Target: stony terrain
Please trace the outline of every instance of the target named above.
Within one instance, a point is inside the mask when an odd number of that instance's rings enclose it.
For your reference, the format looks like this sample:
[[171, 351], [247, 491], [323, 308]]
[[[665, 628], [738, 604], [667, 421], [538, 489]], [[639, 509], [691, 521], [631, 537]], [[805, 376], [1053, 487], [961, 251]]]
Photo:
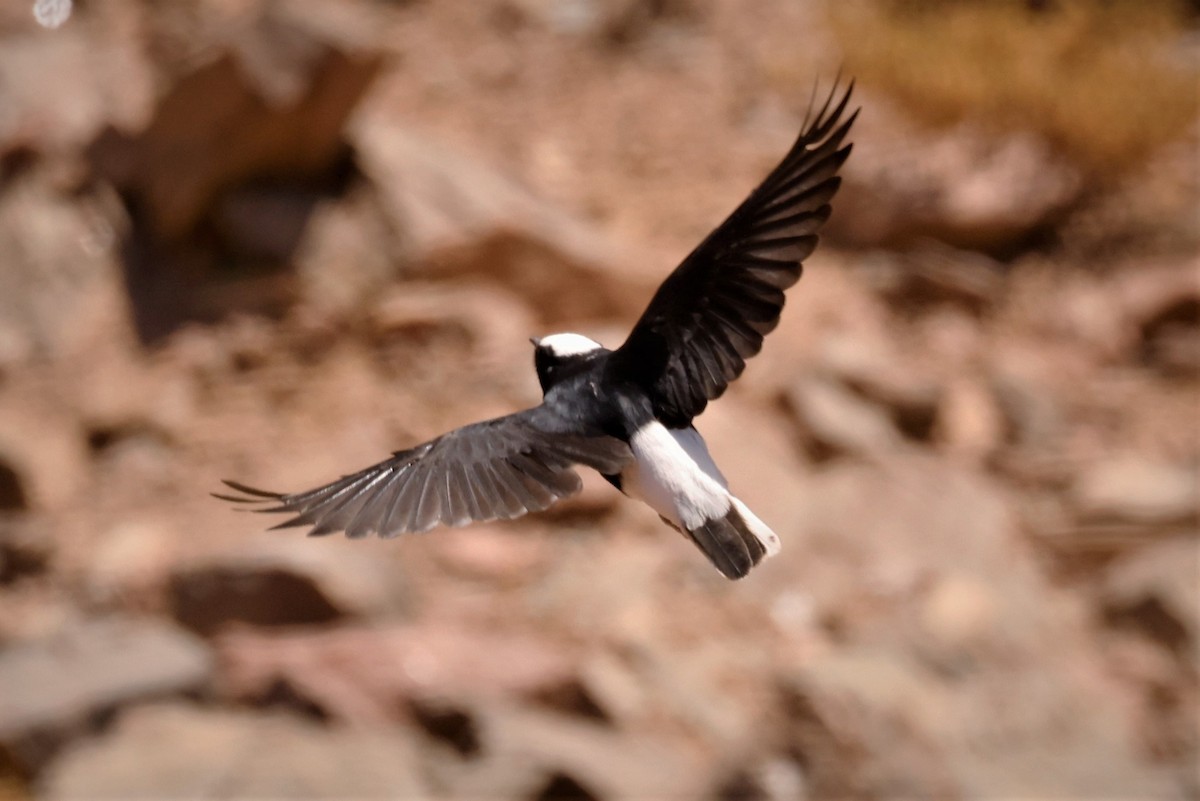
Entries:
[[855, 148], [827, 235], [761, 356], [698, 424], [735, 489], [784, 539], [784, 552], [740, 583], [727, 582], [650, 512], [589, 475], [583, 494], [539, 517], [387, 541], [310, 540], [207, 497], [225, 476], [284, 490], [310, 487], [452, 427], [538, 402], [527, 336], [573, 327], [615, 346], [666, 272], [765, 174], [799, 127], [812, 81], [835, 73], [840, 50], [818, 3], [764, 0], [757, 18], [738, 0], [301, 2], [88, 0], [61, 29], [41, 30], [20, 2], [0, 15], [0, 798], [405, 798], [586, 799], [1197, 798], [1200, 698], [1200, 282], [1196, 273], [1199, 125], [1131, 171], [1097, 176], [1030, 133], [916, 126], [883, 92], [863, 84]]

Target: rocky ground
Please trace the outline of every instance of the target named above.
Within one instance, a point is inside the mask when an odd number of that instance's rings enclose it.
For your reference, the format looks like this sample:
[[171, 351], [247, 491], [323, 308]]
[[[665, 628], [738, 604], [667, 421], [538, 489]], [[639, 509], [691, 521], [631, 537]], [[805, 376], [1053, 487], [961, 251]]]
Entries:
[[90, 0], [59, 30], [39, 30], [21, 2], [0, 10], [0, 758], [0, 798], [408, 798], [585, 799], [1196, 798], [1198, 743], [1200, 379], [1200, 286], [1196, 273], [1197, 129], [1121, 176], [1091, 174], [1029, 133], [919, 128], [871, 85], [856, 94], [864, 109], [830, 229], [760, 358], [698, 424], [735, 489], [784, 539], [784, 551], [741, 583], [728, 583], [651, 512], [589, 476], [583, 494], [538, 517], [388, 541], [309, 540], [207, 497], [225, 476], [280, 489], [308, 488], [454, 426], [537, 402], [527, 337], [572, 327], [615, 345], [667, 271], [753, 186], [795, 135], [813, 79], [833, 75], [840, 53], [817, 4], [770, 0], [755, 18], [736, 0], [488, 0], [476, 3]]

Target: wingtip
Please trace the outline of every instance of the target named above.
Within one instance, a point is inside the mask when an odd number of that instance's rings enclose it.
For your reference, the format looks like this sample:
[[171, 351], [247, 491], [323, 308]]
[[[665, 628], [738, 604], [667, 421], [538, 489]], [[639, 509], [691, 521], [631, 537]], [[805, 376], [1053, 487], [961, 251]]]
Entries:
[[224, 501], [239, 504], [248, 504], [261, 502], [259, 499], [240, 497], [228, 494], [214, 492], [210, 492], [208, 496]]
[[251, 511], [258, 512], [281, 511], [282, 507], [261, 508], [244, 508], [281, 500], [284, 496], [279, 493], [271, 492], [248, 486], [232, 480], [222, 479], [221, 483], [240, 494], [234, 494], [218, 492], [210, 492], [209, 496], [225, 502], [236, 504], [240, 506], [236, 511]]
[[[838, 65], [830, 92], [831, 97], [836, 95], [844, 80], [846, 80], [846, 68], [844, 62]], [[853, 93], [856, 83], [857, 78], [854, 76], [850, 76], [843, 94], [847, 98]]]
[[850, 78], [843, 91], [843, 71], [840, 67], [827, 95], [818, 109], [816, 104], [817, 90], [820, 80], [815, 82], [798, 136], [792, 150], [793, 153], [800, 149], [806, 150], [829, 137], [836, 127], [837, 135], [843, 136], [857, 117], [861, 107], [854, 109], [850, 116], [842, 125], [838, 125], [846, 111], [856, 86], [856, 78]]
[[845, 72], [845, 66], [844, 62], [840, 62], [836, 71], [831, 91], [831, 95], [836, 93], [837, 89], [842, 83]]
[[[269, 527], [267, 530], [272, 531], [291, 528], [295, 528], [312, 525], [312, 521], [304, 519], [301, 515], [284, 521], [283, 522]], [[267, 512], [284, 512], [290, 510], [282, 509], [277, 509], [273, 510], [256, 510]]]
[[267, 500], [276, 500], [282, 498], [284, 494], [264, 490], [246, 485], [236, 481], [226, 479], [222, 479], [221, 483], [236, 491], [252, 497]]
[[845, 122], [843, 127], [848, 131], [849, 129], [858, 118], [862, 110], [862, 106], [858, 106], [850, 113]]

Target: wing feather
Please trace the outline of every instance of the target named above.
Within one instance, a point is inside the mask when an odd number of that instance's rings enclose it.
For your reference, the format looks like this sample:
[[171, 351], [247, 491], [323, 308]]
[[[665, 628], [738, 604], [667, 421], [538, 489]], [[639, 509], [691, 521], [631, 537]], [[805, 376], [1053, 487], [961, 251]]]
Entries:
[[545, 405], [522, 412], [470, 425], [409, 450], [395, 453], [387, 460], [317, 488], [293, 494], [273, 493], [228, 480], [224, 484], [241, 495], [218, 495], [227, 501], [262, 505], [253, 511], [293, 515], [275, 528], [309, 526], [312, 537], [341, 531], [356, 539], [374, 534], [384, 537], [426, 531], [438, 525], [462, 525], [469, 522], [511, 518], [542, 509], [582, 488], [574, 467], [583, 464], [607, 473], [619, 472], [632, 456], [625, 442], [592, 431], [585, 435], [572, 430], [572, 423]]
[[761, 351], [763, 337], [776, 327], [785, 299], [783, 291], [799, 281], [803, 261], [817, 248], [817, 233], [830, 216], [830, 204], [841, 184], [837, 172], [850, 153], [851, 145], [843, 145], [858, 112], [845, 116], [853, 90], [853, 81], [839, 94], [837, 82], [814, 116], [810, 112], [791, 151], [738, 208], [691, 253], [664, 282], [622, 346], [611, 355], [608, 368], [612, 379], [633, 382], [647, 391], [659, 419], [674, 427], [686, 426], [744, 370], [745, 360]]
[[395, 482], [390, 480], [394, 477], [395, 469], [389, 468], [381, 472], [378, 491], [366, 495], [366, 499], [352, 519], [345, 525], [344, 530], [347, 537], [354, 539], [364, 538], [378, 530], [378, 525], [382, 512], [387, 506], [396, 490]]

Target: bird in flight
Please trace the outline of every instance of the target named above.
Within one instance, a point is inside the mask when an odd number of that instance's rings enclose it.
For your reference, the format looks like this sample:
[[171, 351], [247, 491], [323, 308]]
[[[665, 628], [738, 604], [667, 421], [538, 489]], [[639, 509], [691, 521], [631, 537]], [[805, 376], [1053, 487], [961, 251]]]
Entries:
[[268, 492], [229, 480], [223, 483], [240, 494], [216, 497], [255, 506], [255, 511], [293, 515], [275, 528], [311, 526], [310, 537], [343, 531], [349, 538], [386, 537], [473, 522], [512, 518], [542, 510], [582, 489], [576, 466], [593, 468], [624, 494], [648, 504], [668, 524], [694, 542], [722, 575], [740, 579], [765, 557], [779, 552], [779, 537], [732, 493], [692, 421], [739, 376], [778, 322], [787, 289], [799, 280], [803, 260], [812, 253], [840, 182], [837, 172], [852, 150], [844, 141], [858, 112], [845, 116], [854, 82], [839, 94], [836, 85], [815, 115], [809, 114], [793, 147], [750, 196], [666, 278], [623, 344], [613, 351], [578, 333], [558, 333], [531, 340], [543, 403], [530, 409], [462, 427], [321, 487], [298, 493]]

